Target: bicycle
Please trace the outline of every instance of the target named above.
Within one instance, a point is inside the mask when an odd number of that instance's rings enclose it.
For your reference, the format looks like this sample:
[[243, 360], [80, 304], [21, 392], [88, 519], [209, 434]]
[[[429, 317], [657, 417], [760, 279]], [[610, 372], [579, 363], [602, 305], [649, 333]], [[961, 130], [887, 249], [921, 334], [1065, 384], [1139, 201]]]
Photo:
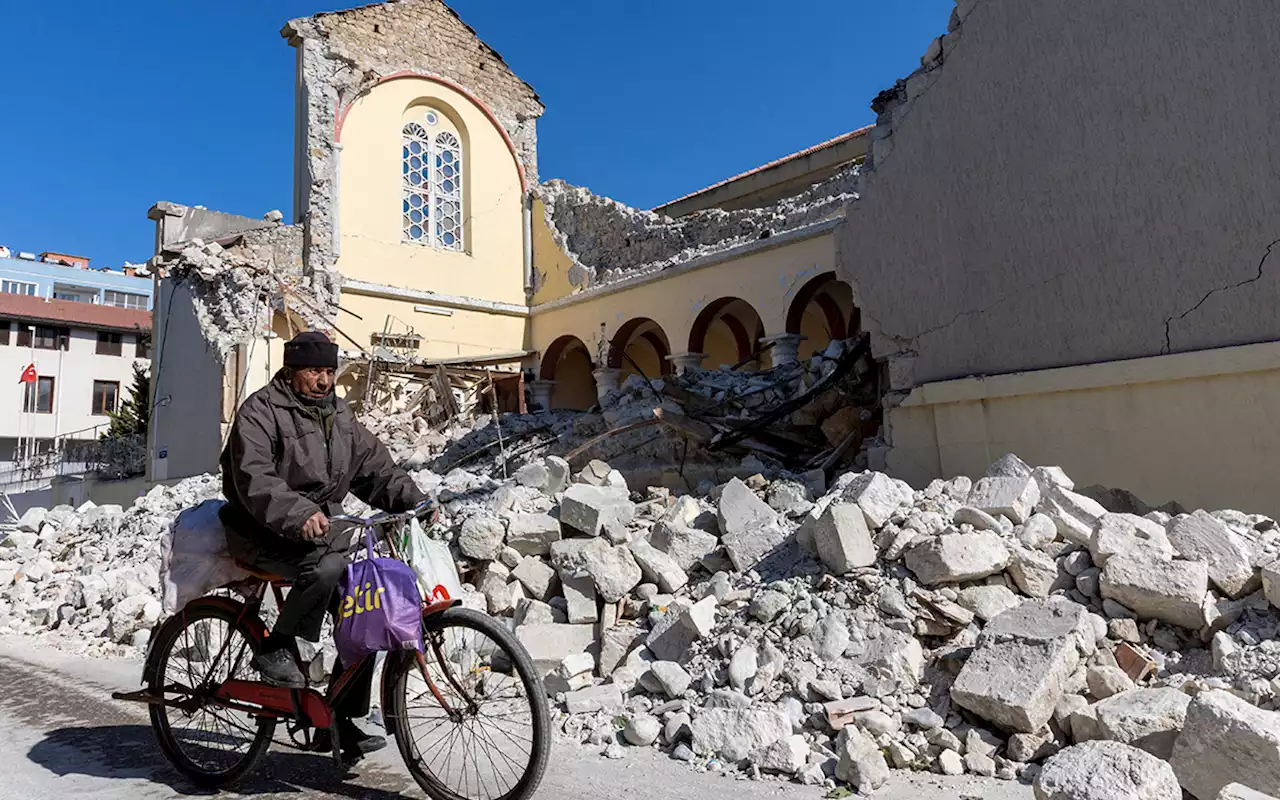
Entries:
[[[534, 794], [546, 767], [550, 742], [550, 715], [542, 682], [527, 651], [502, 624], [485, 615], [462, 607], [459, 599], [431, 597], [421, 608], [425, 650], [389, 651], [383, 667], [381, 702], [385, 725], [415, 781], [433, 800], [526, 800]], [[289, 581], [239, 565], [252, 577], [195, 600], [157, 627], [146, 653], [141, 691], [111, 694], [114, 699], [147, 703], [156, 741], [171, 764], [200, 787], [225, 789], [241, 780], [257, 766], [272, 744], [277, 723], [284, 721], [293, 747], [312, 751], [312, 730], [330, 728], [333, 759], [342, 764], [334, 710], [344, 698], [360, 669], [374, 669], [374, 654], [346, 667], [323, 694], [313, 688], [285, 689], [259, 681], [249, 663], [269, 633], [260, 613], [269, 586], [278, 609]], [[361, 517], [338, 516], [331, 521], [355, 523], [361, 535], [422, 516], [432, 506], [425, 504], [409, 512]], [[468, 753], [475, 744], [485, 748], [488, 765]], [[524, 754], [513, 757], [498, 746], [524, 747]], [[476, 730], [487, 721], [497, 723], [496, 731]], [[461, 765], [451, 767], [451, 758], [460, 747]], [[391, 537], [385, 538], [395, 558], [401, 557]], [[526, 718], [527, 735], [512, 727]], [[309, 667], [294, 653], [304, 676]], [[506, 788], [497, 794], [489, 793], [490, 784]], [[445, 755], [444, 770], [436, 766], [439, 756]]]

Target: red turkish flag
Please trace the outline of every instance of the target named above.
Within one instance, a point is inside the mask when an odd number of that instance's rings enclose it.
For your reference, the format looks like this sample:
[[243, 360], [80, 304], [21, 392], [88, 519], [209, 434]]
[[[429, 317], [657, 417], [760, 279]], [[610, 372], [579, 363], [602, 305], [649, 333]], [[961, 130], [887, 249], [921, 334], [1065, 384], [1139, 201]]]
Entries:
[[23, 371], [20, 377], [19, 383], [36, 383], [38, 379], [35, 363], [30, 363]]

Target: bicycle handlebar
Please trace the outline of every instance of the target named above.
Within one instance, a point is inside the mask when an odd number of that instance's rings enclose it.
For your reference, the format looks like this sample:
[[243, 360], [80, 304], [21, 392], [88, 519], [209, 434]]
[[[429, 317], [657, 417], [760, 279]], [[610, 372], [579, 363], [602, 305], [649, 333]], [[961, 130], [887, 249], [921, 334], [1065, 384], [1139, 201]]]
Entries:
[[393, 514], [386, 512], [378, 512], [368, 517], [360, 517], [352, 515], [338, 515], [329, 517], [329, 521], [349, 522], [357, 524], [363, 527], [372, 527], [376, 525], [382, 525], [421, 517], [436, 506], [436, 501], [428, 499], [409, 511]]

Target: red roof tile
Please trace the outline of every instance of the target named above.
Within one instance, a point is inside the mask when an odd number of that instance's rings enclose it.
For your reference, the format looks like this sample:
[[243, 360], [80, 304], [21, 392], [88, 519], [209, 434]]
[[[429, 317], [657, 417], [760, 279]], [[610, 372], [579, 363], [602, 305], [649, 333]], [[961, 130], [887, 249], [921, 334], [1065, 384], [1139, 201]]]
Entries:
[[58, 323], [73, 327], [127, 331], [139, 328], [150, 330], [152, 326], [152, 312], [64, 300], [48, 300], [38, 297], [6, 293], [0, 293], [0, 318]]

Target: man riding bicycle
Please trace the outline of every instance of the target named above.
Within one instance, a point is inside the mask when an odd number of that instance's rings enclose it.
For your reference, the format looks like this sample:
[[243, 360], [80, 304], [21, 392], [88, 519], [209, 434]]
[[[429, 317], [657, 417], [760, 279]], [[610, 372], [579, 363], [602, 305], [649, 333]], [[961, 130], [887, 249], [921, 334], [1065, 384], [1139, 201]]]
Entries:
[[[325, 613], [336, 611], [337, 585], [349, 561], [353, 528], [330, 524], [329, 517], [341, 514], [343, 500], [349, 492], [370, 505], [395, 513], [412, 509], [426, 500], [409, 475], [394, 464], [387, 450], [333, 392], [339, 348], [321, 332], [303, 332], [285, 344], [282, 368], [268, 385], [250, 396], [238, 411], [221, 462], [226, 503], [221, 512], [231, 555], [252, 567], [293, 581], [270, 636], [252, 663], [267, 683], [299, 689], [307, 684], [295, 658], [295, 636], [318, 642]], [[338, 710], [338, 736], [344, 759], [351, 761], [385, 746], [385, 739], [360, 732], [352, 719], [368, 714], [373, 673], [372, 659], [355, 678], [347, 700]], [[314, 750], [332, 750], [327, 730], [316, 731]], [[342, 665], [335, 665], [332, 675], [342, 674]]]

